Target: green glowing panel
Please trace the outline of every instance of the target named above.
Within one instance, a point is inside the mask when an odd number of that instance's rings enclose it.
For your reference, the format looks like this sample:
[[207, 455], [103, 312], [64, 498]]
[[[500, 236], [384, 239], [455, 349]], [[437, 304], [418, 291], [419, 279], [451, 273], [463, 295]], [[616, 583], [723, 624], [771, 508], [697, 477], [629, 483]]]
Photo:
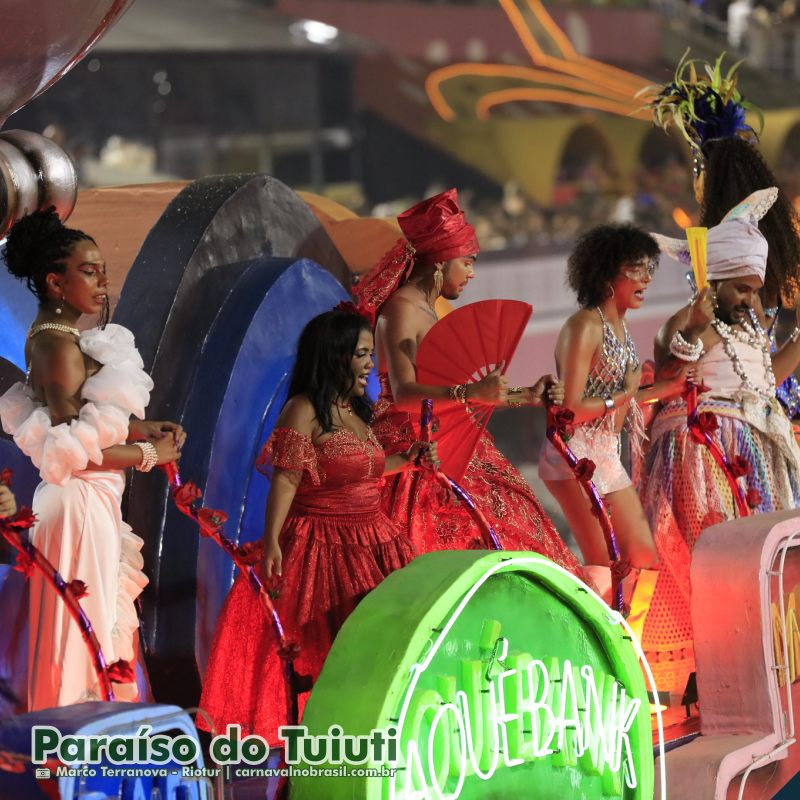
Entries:
[[[624, 798], [628, 800], [649, 800], [653, 797], [654, 775], [648, 701], [638, 658], [620, 621], [576, 580], [544, 558], [532, 553], [441, 552], [424, 555], [386, 580], [362, 602], [340, 632], [306, 706], [303, 722], [312, 734], [324, 734], [335, 724], [351, 735], [366, 735], [375, 729], [396, 730], [398, 758], [394, 775], [303, 776], [292, 780], [292, 800], [354, 798], [420, 800], [424, 798], [535, 798], [541, 800]], [[340, 765], [329, 762], [318, 766], [336, 769]]]

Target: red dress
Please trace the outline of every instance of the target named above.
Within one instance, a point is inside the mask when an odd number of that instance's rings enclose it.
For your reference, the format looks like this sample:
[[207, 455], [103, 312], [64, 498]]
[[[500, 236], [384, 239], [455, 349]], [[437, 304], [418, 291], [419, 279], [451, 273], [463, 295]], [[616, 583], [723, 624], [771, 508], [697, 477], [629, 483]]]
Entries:
[[[338, 429], [319, 446], [292, 428], [278, 428], [265, 444], [259, 464], [304, 472], [279, 540], [283, 556], [283, 573], [275, 605], [289, 639], [301, 647], [294, 669], [316, 679], [338, 630], [359, 600], [393, 571], [409, 563], [415, 555], [409, 540], [400, 534], [381, 509], [381, 488], [385, 454], [370, 430], [366, 442], [347, 429]], [[278, 726], [287, 724], [285, 687], [276, 638], [253, 588], [239, 574], [225, 602], [218, 621], [199, 705], [210, 715], [219, 734], [228, 724], [239, 723], [243, 733], [256, 733], [276, 745]], [[300, 695], [301, 709], [307, 695]]]
[[[515, 467], [499, 452], [490, 434], [484, 431], [460, 485], [468, 492], [498, 535], [504, 549], [540, 553], [585, 580], [585, 575], [576, 558], [564, 543], [530, 487]], [[383, 509], [400, 529], [408, 534], [417, 553], [448, 549], [482, 549], [486, 547], [468, 511], [454, 500], [453, 496], [423, 471], [404, 473], [386, 478], [383, 494]], [[380, 373], [381, 394], [376, 405], [372, 429], [388, 455], [406, 450], [417, 437], [411, 415], [395, 407], [387, 374]]]

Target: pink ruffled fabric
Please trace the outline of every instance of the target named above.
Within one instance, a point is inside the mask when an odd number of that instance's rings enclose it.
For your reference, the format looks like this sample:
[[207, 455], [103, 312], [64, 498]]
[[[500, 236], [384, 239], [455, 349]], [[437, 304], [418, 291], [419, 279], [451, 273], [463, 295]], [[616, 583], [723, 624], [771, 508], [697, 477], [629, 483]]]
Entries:
[[93, 329], [82, 333], [79, 343], [82, 351], [103, 366], [98, 372], [86, 380], [81, 390], [81, 398], [85, 401], [76, 420], [53, 426], [47, 408], [36, 400], [31, 388], [21, 383], [14, 384], [0, 399], [0, 420], [5, 431], [13, 436], [16, 443], [40, 471], [41, 478], [49, 484], [63, 485], [77, 472], [84, 470], [89, 462], [98, 463], [102, 460], [101, 450], [127, 440], [130, 415], [142, 418], [154, 383], [143, 369], [143, 363], [135, 345], [133, 334], [122, 326], [110, 324], [104, 329]]
[[[126, 481], [123, 470], [85, 470], [88, 462], [101, 463], [103, 449], [127, 441], [130, 415], [143, 417], [153, 383], [145, 371], [131, 331], [111, 323], [104, 330], [94, 329], [81, 334], [79, 348], [102, 367], [81, 386], [83, 404], [77, 420], [53, 426], [47, 408], [36, 400], [30, 388], [18, 382], [0, 398], [0, 422], [39, 469], [43, 482], [38, 488], [32, 505], [38, 521], [32, 532], [33, 541], [67, 580], [80, 579], [87, 584], [90, 593], [81, 603], [97, 634], [107, 661], [134, 660], [138, 618], [134, 602], [147, 584], [141, 553], [143, 542], [121, 518], [120, 505]], [[85, 699], [99, 699], [96, 677], [79, 632], [50, 588], [35, 573], [30, 584], [32, 635], [29, 653], [29, 707], [33, 709], [78, 702]], [[114, 685], [117, 699], [136, 699], [136, 684]]]

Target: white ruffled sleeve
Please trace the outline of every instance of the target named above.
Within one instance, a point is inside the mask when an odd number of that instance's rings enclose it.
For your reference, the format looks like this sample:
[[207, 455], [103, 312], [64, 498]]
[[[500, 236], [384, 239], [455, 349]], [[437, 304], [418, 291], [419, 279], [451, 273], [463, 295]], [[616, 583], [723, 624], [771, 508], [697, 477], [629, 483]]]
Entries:
[[84, 470], [90, 462], [98, 464], [102, 461], [102, 450], [127, 440], [131, 413], [143, 418], [152, 385], [150, 377], [143, 371], [141, 358], [135, 348], [132, 333], [117, 325], [108, 325], [105, 330], [95, 329], [83, 333], [80, 343], [82, 351], [103, 365], [101, 369], [85, 381], [80, 393], [84, 403], [76, 419], [53, 426], [47, 409], [36, 401], [30, 388], [20, 383], [15, 384], [0, 399], [0, 420], [5, 431], [13, 436], [16, 443], [40, 471], [41, 478], [48, 483], [63, 485], [78, 471]]

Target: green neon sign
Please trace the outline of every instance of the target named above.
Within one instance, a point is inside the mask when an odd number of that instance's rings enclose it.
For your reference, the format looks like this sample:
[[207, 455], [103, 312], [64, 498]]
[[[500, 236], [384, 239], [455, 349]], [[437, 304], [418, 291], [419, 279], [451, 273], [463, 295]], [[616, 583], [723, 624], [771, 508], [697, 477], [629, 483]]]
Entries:
[[303, 722], [311, 734], [326, 734], [334, 724], [348, 734], [363, 735], [377, 729], [396, 729], [399, 758], [394, 774], [293, 778], [292, 800], [367, 798], [371, 800], [413, 800], [499, 797], [556, 800], [575, 797], [652, 800], [655, 776], [648, 699], [636, 649], [621, 619], [563, 569], [537, 554], [444, 551], [423, 556], [390, 577], [361, 603], [339, 634], [306, 707]]

